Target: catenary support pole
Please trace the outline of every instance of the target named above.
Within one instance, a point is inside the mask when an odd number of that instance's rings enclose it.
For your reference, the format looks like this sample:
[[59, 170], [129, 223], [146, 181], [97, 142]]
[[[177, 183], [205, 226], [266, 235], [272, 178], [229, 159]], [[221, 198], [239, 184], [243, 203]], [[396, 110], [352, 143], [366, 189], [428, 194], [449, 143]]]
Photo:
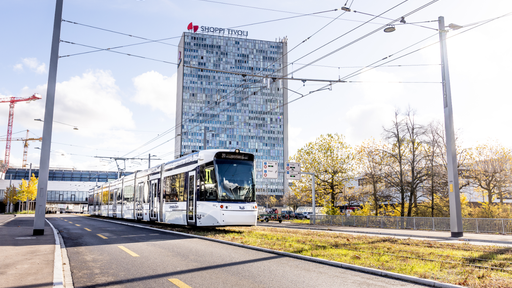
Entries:
[[52, 42], [47, 89], [43, 131], [39, 172], [39, 177], [36, 204], [36, 208], [34, 220], [33, 235], [44, 235], [45, 216], [46, 208], [47, 192], [49, 172], [49, 167], [51, 143], [55, 94], [59, 50], [60, 34], [62, 19], [63, 0], [56, 0], [56, 4]]
[[441, 54], [442, 73], [443, 93], [443, 101], [445, 125], [447, 160], [448, 174], [448, 181], [450, 212], [450, 228], [452, 237], [462, 237], [463, 233], [461, 209], [458, 173], [458, 165], [455, 140], [453, 115], [450, 82], [448, 61], [447, 57], [446, 38], [447, 31], [444, 22], [444, 17], [441, 15], [438, 19]]

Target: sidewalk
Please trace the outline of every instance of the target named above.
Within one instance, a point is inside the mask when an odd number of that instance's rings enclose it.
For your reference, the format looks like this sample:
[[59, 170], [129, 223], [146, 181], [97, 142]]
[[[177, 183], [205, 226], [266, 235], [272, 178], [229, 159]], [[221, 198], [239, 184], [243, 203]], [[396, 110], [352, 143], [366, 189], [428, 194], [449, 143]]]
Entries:
[[400, 229], [360, 228], [362, 227], [332, 226], [317, 225], [303, 224], [297, 224], [286, 221], [280, 224], [276, 223], [264, 223], [258, 222], [257, 226], [269, 226], [279, 228], [321, 230], [345, 233], [353, 233], [380, 236], [407, 238], [412, 238], [430, 240], [445, 242], [460, 242], [478, 245], [495, 245], [512, 246], [512, 235], [510, 234], [505, 235], [499, 234], [469, 233], [464, 233], [464, 236], [460, 238], [451, 237], [451, 231], [432, 231], [422, 230]]
[[45, 221], [44, 235], [36, 236], [32, 236], [33, 230], [34, 215], [18, 215], [15, 217], [12, 215], [0, 214], [0, 287], [53, 287], [53, 278], [55, 247], [55, 241], [54, 234], [51, 227]]

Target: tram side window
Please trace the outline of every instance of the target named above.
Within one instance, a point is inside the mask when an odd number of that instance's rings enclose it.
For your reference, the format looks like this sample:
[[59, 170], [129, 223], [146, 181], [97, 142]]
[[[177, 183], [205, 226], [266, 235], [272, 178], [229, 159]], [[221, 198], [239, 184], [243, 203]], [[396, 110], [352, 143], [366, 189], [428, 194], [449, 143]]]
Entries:
[[109, 203], [112, 204], [114, 200], [114, 190], [112, 190], [108, 193], [110, 193], [109, 199]]
[[102, 204], [104, 205], [108, 204], [109, 191], [108, 190], [104, 190], [102, 193]]
[[217, 181], [215, 176], [215, 172], [213, 162], [211, 162], [200, 166], [200, 201], [218, 201]]
[[134, 187], [131, 185], [124, 187], [124, 201], [127, 202], [132, 202], [134, 199]]
[[169, 202], [186, 201], [187, 199], [184, 187], [186, 174], [184, 172], [180, 174], [168, 176], [164, 178], [164, 196], [165, 202]]

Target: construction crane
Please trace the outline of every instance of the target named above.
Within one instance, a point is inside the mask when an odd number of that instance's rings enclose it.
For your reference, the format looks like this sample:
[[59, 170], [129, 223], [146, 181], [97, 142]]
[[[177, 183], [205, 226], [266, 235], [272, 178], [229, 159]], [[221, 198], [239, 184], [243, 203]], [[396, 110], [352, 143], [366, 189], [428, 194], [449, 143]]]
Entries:
[[18, 97], [4, 97], [0, 98], [0, 103], [8, 103], [10, 104], [8, 120], [7, 132], [6, 145], [4, 163], [4, 168], [2, 172], [5, 173], [9, 166], [10, 156], [11, 141], [12, 137], [12, 132], [14, 112], [14, 107], [16, 103], [21, 102], [31, 101], [38, 100], [42, 98], [39, 94], [36, 93], [31, 96], [26, 98]]
[[[19, 138], [11, 139], [11, 141], [24, 141], [24, 145], [23, 158], [22, 166], [24, 169], [27, 165], [28, 147], [29, 147], [28, 142], [29, 141], [42, 141], [42, 137], [36, 138], [29, 138], [29, 130], [27, 130], [27, 133], [26, 138]], [[0, 139], [0, 141], [8, 141], [5, 139]]]

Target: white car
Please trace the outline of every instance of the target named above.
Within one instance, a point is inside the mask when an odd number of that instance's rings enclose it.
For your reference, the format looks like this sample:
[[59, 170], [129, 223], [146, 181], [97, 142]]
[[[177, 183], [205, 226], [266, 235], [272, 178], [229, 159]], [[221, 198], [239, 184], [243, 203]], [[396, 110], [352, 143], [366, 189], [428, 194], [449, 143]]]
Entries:
[[310, 216], [314, 213], [310, 212], [303, 212], [303, 214], [306, 219], [310, 219]]

